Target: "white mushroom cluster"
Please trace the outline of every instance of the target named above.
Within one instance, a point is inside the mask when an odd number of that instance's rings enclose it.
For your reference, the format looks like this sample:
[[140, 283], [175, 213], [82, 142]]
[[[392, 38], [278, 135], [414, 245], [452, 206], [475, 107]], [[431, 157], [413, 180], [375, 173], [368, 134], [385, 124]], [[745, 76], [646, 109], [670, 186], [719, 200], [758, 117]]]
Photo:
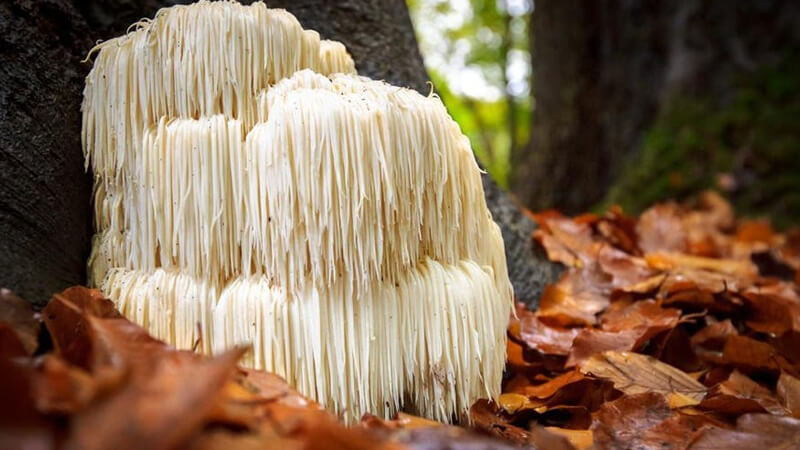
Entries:
[[505, 356], [505, 330], [512, 303], [501, 234], [486, 208], [479, 172], [467, 140], [438, 98], [355, 75], [353, 61], [340, 43], [322, 40], [316, 32], [303, 29], [291, 14], [256, 3], [202, 2], [160, 10], [152, 21], [139, 22], [131, 33], [98, 45], [94, 66], [87, 78], [83, 106], [83, 146], [95, 180], [95, 235], [88, 267], [90, 282], [100, 287], [128, 317], [175, 346], [215, 353], [239, 344], [253, 345], [244, 363], [282, 375], [292, 385], [352, 422], [366, 412], [389, 417], [401, 407], [445, 422], [464, 414], [477, 398], [498, 395]]

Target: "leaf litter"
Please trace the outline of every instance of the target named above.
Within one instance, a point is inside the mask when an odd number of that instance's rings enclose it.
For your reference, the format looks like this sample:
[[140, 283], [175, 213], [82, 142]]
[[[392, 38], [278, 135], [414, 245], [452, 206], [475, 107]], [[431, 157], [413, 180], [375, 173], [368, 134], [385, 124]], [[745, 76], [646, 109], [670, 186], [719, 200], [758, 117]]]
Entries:
[[38, 314], [7, 290], [0, 291], [0, 405], [0, 448], [92, 448], [205, 449], [315, 448], [334, 449], [402, 448], [499, 449], [525, 447], [547, 449], [627, 448], [658, 449], [800, 448], [800, 229], [779, 233], [764, 220], [739, 220], [721, 197], [709, 191], [684, 204], [672, 202], [655, 205], [637, 217], [626, 216], [617, 206], [602, 215], [591, 214], [570, 218], [552, 211], [531, 215], [540, 225], [532, 237], [532, 245], [541, 245], [550, 259], [568, 267], [558, 282], [546, 287], [536, 312], [518, 304], [508, 329], [507, 364], [502, 393], [496, 400], [481, 399], [470, 408], [469, 423], [450, 426], [401, 412], [390, 421], [366, 414], [360, 424], [348, 427], [274, 374], [237, 367], [244, 347], [212, 358], [171, 348], [124, 318], [98, 291], [75, 286], [55, 295], [46, 308]]

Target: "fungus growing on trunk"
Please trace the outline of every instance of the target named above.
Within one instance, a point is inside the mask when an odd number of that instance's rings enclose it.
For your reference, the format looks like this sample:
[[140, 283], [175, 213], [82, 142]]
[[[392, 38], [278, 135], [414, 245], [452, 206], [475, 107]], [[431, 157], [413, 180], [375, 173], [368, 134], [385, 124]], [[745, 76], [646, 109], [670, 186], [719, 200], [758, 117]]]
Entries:
[[253, 344], [245, 364], [279, 373], [302, 392], [352, 421], [369, 412], [389, 417], [402, 407], [445, 422], [465, 413], [476, 398], [499, 394], [505, 351], [505, 331], [512, 298], [500, 233], [486, 207], [479, 173], [469, 143], [438, 98], [356, 76], [352, 60], [340, 43], [321, 40], [316, 32], [303, 30], [290, 13], [266, 8], [263, 4], [203, 3], [160, 10], [154, 20], [140, 22], [130, 34], [98, 45], [94, 67], [87, 77], [83, 110], [84, 150], [95, 177], [95, 234], [89, 265], [90, 282], [99, 286], [124, 314], [175, 346], [217, 352], [239, 343]]

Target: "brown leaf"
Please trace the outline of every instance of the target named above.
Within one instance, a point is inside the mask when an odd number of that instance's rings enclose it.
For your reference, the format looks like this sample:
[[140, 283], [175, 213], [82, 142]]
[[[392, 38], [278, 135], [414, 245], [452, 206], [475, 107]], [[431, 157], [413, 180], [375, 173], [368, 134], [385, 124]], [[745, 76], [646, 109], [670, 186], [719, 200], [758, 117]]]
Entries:
[[0, 358], [0, 410], [0, 449], [46, 449], [55, 448], [56, 428], [54, 424], [46, 419], [35, 407], [33, 384], [34, 373], [31, 367], [24, 366], [15, 361], [5, 358]]
[[602, 275], [591, 269], [577, 270], [573, 269], [564, 273], [561, 278], [556, 284], [547, 286], [542, 295], [537, 316], [547, 324], [560, 326], [577, 325], [590, 325], [596, 322], [595, 315], [605, 309], [609, 303], [607, 288], [601, 279]]
[[781, 403], [793, 417], [800, 418], [800, 379], [792, 376], [784, 372], [780, 376], [776, 389], [778, 397]]
[[[593, 434], [591, 430], [579, 430], [554, 427], [542, 427], [547, 432], [565, 437], [573, 447], [579, 450], [583, 450], [589, 448], [593, 445]], [[531, 429], [532, 438], [532, 442], [543, 449], [548, 449], [551, 447], [539, 444], [539, 441], [533, 436], [536, 432], [533, 430], [541, 427], [534, 427]]]
[[92, 354], [91, 339], [89, 335], [87, 317], [121, 317], [111, 301], [104, 298], [98, 290], [92, 290], [82, 287], [71, 287], [59, 294], [55, 294], [42, 312], [43, 319], [52, 339], [56, 352], [67, 361], [82, 368], [89, 370]]
[[214, 406], [220, 391], [232, 374], [236, 363], [243, 353], [243, 349], [237, 349], [211, 359], [201, 358], [189, 352], [174, 352], [163, 353], [154, 366], [149, 376], [135, 383], [129, 383], [122, 389], [90, 408], [75, 415], [72, 421], [72, 431], [64, 448], [91, 450], [111, 448], [118, 449], [133, 449], [144, 448], [152, 450], [173, 448], [186, 441], [207, 419]]
[[616, 288], [622, 288], [634, 285], [650, 279], [657, 273], [649, 267], [647, 262], [643, 258], [635, 257], [612, 247], [605, 245], [599, 251], [597, 257], [597, 262], [603, 272], [611, 276], [611, 287]]
[[[576, 448], [582, 449], [588, 447], [588, 445], [580, 447], [578, 447], [572, 442], [567, 433], [555, 432], [551, 430], [557, 429], [553, 427], [546, 428], [539, 426], [532, 426], [530, 433], [530, 441], [536, 449], [561, 450], [573, 450]], [[572, 430], [563, 430], [566, 431], [574, 431]], [[591, 446], [591, 439], [589, 444]]]
[[642, 335], [642, 331], [638, 330], [606, 331], [593, 328], [586, 328], [580, 332], [573, 342], [573, 346], [566, 363], [564, 367], [573, 367], [580, 364], [595, 355], [609, 350], [626, 351], [634, 349], [637, 342]]
[[609, 331], [620, 331], [628, 329], [643, 328], [647, 329], [649, 334], [653, 335], [657, 333], [674, 327], [678, 324], [681, 314], [679, 310], [671, 308], [663, 308], [652, 300], [646, 300], [633, 303], [626, 307], [606, 312], [600, 319], [602, 329]]
[[7, 359], [28, 356], [28, 353], [24, 345], [19, 336], [13, 327], [7, 323], [0, 322], [0, 358]]
[[680, 253], [666, 252], [647, 253], [644, 258], [652, 268], [657, 270], [668, 271], [681, 269], [709, 271], [745, 279], [755, 278], [758, 274], [756, 266], [749, 260], [741, 260], [710, 258], [689, 255]]
[[734, 370], [727, 380], [714, 386], [708, 393], [706, 397], [698, 406], [699, 408], [737, 416], [742, 414], [756, 412], [767, 412], [778, 415], [785, 415], [786, 411], [778, 402], [769, 390], [760, 385], [738, 371]]
[[38, 337], [40, 329], [40, 323], [36, 318], [31, 304], [13, 294], [10, 290], [0, 287], [0, 358], [4, 355], [11, 356], [28, 356], [34, 353], [38, 345]]
[[490, 450], [512, 450], [519, 449], [518, 445], [501, 441], [458, 427], [445, 427], [433, 428], [429, 427], [404, 431], [394, 435], [392, 439], [393, 443], [402, 444], [406, 448], [418, 450], [437, 450], [441, 449], [462, 450], [478, 450], [483, 449]]
[[736, 430], [730, 430], [715, 428], [705, 430], [702, 434], [691, 446], [691, 450], [713, 450], [796, 449], [800, 447], [800, 419], [788, 417], [782, 417], [765, 414], [748, 414], [738, 418]]
[[496, 404], [484, 399], [480, 399], [470, 409], [470, 419], [475, 429], [506, 440], [519, 444], [527, 443], [529, 439], [529, 433], [525, 430], [509, 423], [508, 418], [504, 416]]
[[679, 207], [673, 203], [666, 203], [653, 206], [641, 214], [636, 229], [639, 236], [639, 246], [644, 252], [649, 253], [658, 251], [677, 252], [685, 252], [687, 248], [687, 237], [683, 221], [681, 217]]
[[692, 345], [706, 349], [716, 350], [721, 351], [728, 337], [738, 335], [737, 331], [730, 320], [726, 319], [727, 320], [711, 323], [692, 336], [691, 341]]
[[565, 386], [583, 380], [585, 377], [579, 370], [572, 370], [556, 377], [542, 384], [531, 386], [527, 386], [523, 392], [527, 396], [542, 399], [549, 398]]
[[651, 392], [662, 394], [671, 401], [678, 401], [683, 405], [700, 403], [706, 391], [706, 387], [684, 372], [651, 357], [634, 353], [609, 351], [590, 358], [581, 365], [581, 372], [590, 373], [596, 377], [608, 379], [614, 383], [615, 388], [629, 395]]
[[34, 399], [38, 410], [45, 413], [72, 414], [80, 410], [90, 403], [100, 391], [101, 385], [87, 372], [74, 366], [67, 365], [65, 361], [49, 353], [39, 362], [36, 375], [33, 379]]
[[533, 349], [546, 354], [559, 355], [567, 355], [570, 351], [573, 340], [581, 330], [576, 328], [570, 328], [552, 327], [545, 324], [537, 317], [532, 314], [521, 317], [520, 324], [520, 337], [529, 348]]
[[780, 335], [791, 330], [800, 331], [800, 301], [795, 298], [767, 293], [759, 293], [754, 290], [749, 290], [743, 294], [750, 308], [746, 322], [747, 326], [756, 331]]
[[765, 371], [776, 372], [782, 369], [793, 371], [791, 365], [780, 355], [776, 351], [771, 345], [745, 336], [736, 335], [728, 338], [723, 349], [722, 360], [725, 363], [747, 372], [760, 371]]
[[652, 392], [633, 395], [626, 395], [617, 400], [603, 405], [597, 413], [592, 428], [595, 443], [597, 448], [642, 449], [682, 449], [686, 447], [687, 438], [691, 438], [693, 422], [675, 419], [678, 415], [672, 411], [662, 395]]
[[601, 217], [595, 221], [594, 226], [595, 230], [609, 243], [627, 253], [637, 255], [640, 253], [637, 243], [638, 237], [635, 230], [636, 224], [636, 219], [624, 214], [621, 207], [614, 205]]
[[595, 242], [592, 237], [591, 227], [584, 223], [580, 223], [568, 218], [560, 217], [550, 217], [537, 220], [541, 228], [534, 232], [534, 237], [545, 249], [550, 260], [562, 263], [570, 267], [581, 268], [594, 259], [595, 247]]

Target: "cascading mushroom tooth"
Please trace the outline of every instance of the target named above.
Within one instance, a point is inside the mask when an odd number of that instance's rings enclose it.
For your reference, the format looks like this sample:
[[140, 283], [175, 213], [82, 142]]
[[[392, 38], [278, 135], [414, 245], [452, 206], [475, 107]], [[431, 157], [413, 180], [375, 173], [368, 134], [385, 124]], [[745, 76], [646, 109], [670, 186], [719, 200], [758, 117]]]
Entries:
[[161, 10], [152, 21], [140, 21], [131, 33], [99, 45], [83, 96], [83, 144], [88, 163], [95, 175], [96, 234], [88, 264], [92, 282], [100, 286], [126, 316], [178, 347], [217, 353], [239, 343], [253, 346], [242, 363], [280, 374], [299, 390], [352, 422], [368, 412], [388, 417], [404, 407], [444, 422], [462, 416], [477, 398], [498, 395], [503, 370], [506, 327], [512, 304], [501, 235], [486, 208], [478, 169], [467, 141], [438, 98], [355, 75], [353, 61], [341, 43], [321, 40], [286, 11], [267, 9], [262, 3], [203, 2]]

